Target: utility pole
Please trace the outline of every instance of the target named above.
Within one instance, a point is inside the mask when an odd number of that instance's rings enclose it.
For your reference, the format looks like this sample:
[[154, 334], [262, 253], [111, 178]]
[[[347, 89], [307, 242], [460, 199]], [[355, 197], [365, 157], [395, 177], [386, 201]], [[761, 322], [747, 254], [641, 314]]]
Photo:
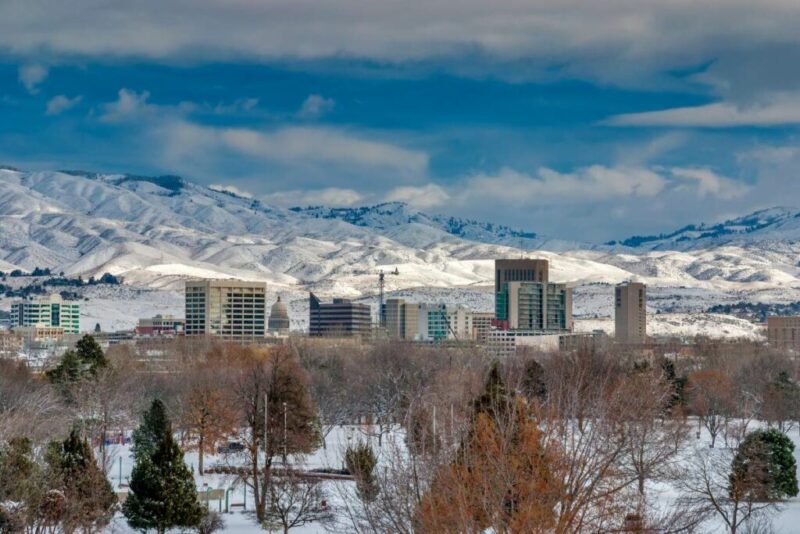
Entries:
[[284, 425], [283, 448], [283, 462], [285, 466], [287, 463], [287, 403], [283, 401], [284, 417]]
[[436, 405], [434, 404], [432, 408], [432, 421], [433, 443], [433, 451], [435, 454], [436, 450], [436, 444], [437, 446], [436, 439], [437, 434], [436, 413]]
[[267, 449], [268, 429], [269, 422], [268, 415], [268, 395], [266, 392], [264, 395], [264, 405], [265, 409], [264, 414], [264, 429], [263, 436], [265, 456], [265, 463], [267, 460], [266, 456], [268, 455]]

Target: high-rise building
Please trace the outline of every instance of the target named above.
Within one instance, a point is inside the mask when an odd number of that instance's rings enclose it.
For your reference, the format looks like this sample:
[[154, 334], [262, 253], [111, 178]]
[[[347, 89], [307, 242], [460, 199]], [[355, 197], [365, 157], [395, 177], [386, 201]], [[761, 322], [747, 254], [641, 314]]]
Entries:
[[64, 300], [58, 295], [52, 295], [45, 298], [39, 298], [13, 303], [11, 309], [11, 327], [20, 327], [37, 326], [48, 327], [61, 327], [66, 334], [78, 334], [80, 330], [80, 306], [78, 302]]
[[646, 288], [645, 284], [633, 282], [626, 282], [615, 287], [615, 339], [618, 343], [633, 344], [642, 344], [646, 342]]
[[334, 299], [332, 303], [323, 303], [311, 292], [309, 300], [309, 334], [313, 336], [364, 336], [369, 334], [371, 330], [371, 309], [369, 305], [352, 302], [346, 299]]
[[500, 293], [505, 283], [510, 282], [538, 282], [547, 283], [549, 280], [549, 264], [548, 260], [540, 259], [499, 259], [495, 261], [495, 293]]
[[502, 325], [502, 329], [523, 330], [537, 332], [546, 331], [563, 332], [572, 330], [572, 290], [565, 285], [547, 282], [504, 282], [496, 296], [496, 305], [495, 316], [498, 324]]
[[280, 296], [278, 296], [276, 301], [271, 308], [271, 310], [268, 321], [268, 331], [275, 333], [288, 333], [290, 329], [290, 320], [288, 311]]
[[800, 351], [800, 316], [784, 316], [782, 317], [774, 316], [767, 318], [767, 331], [769, 344], [774, 347], [780, 349], [790, 349], [796, 351]]
[[[478, 339], [474, 319], [475, 313], [461, 306], [449, 307], [443, 304], [417, 303], [410, 303], [398, 298], [387, 299], [385, 306], [385, 312], [387, 333], [390, 338], [412, 341], [433, 342], [447, 340], [469, 341]], [[485, 325], [487, 332], [491, 321], [487, 320]]]
[[198, 280], [186, 282], [185, 305], [186, 323], [185, 330], [186, 336], [196, 336], [207, 335], [242, 341], [265, 338], [265, 306], [266, 286], [265, 282], [253, 282], [234, 280]]

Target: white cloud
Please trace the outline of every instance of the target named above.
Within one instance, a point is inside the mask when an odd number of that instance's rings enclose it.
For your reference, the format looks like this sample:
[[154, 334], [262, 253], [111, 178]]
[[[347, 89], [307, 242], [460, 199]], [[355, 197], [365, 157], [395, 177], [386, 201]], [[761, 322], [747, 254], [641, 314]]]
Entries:
[[19, 67], [18, 74], [18, 79], [25, 87], [28, 92], [35, 95], [39, 91], [38, 86], [48, 77], [48, 69], [40, 64], [28, 64]]
[[702, 198], [709, 196], [713, 196], [721, 199], [730, 200], [744, 196], [750, 190], [746, 185], [726, 177], [721, 176], [706, 168], [673, 168], [669, 170], [673, 176], [681, 179], [685, 179], [689, 183], [676, 186], [677, 191], [687, 190], [696, 192], [696, 194]]
[[64, 95], [58, 95], [47, 102], [46, 111], [46, 115], [57, 115], [74, 107], [81, 102], [82, 98], [80, 95], [73, 98], [70, 98]]
[[207, 187], [213, 191], [214, 191], [232, 194], [243, 198], [252, 199], [253, 195], [250, 193], [233, 185], [227, 184], [212, 184]]
[[305, 99], [298, 114], [301, 118], [312, 119], [318, 118], [328, 113], [334, 109], [335, 105], [335, 100], [323, 97], [317, 94], [312, 94]]
[[435, 184], [428, 184], [426, 185], [417, 187], [413, 186], [405, 186], [396, 188], [390, 191], [386, 196], [386, 201], [398, 201], [403, 202], [420, 209], [426, 209], [443, 205], [451, 197], [444, 188]]
[[574, 204], [623, 196], [652, 197], [660, 193], [666, 186], [666, 180], [654, 171], [643, 168], [612, 168], [598, 165], [578, 169], [571, 173], [563, 173], [547, 168], [541, 168], [534, 176], [507, 168], [501, 169], [499, 173], [493, 175], [479, 174], [468, 179], [461, 197], [470, 201], [496, 201], [506, 203], [510, 206], [539, 205], [557, 203]]
[[756, 102], [745, 105], [727, 102], [719, 102], [701, 106], [674, 108], [665, 110], [617, 115], [608, 119], [604, 123], [616, 126], [655, 126], [678, 127], [725, 127], [748, 126], [768, 126], [800, 123], [800, 93], [781, 93], [771, 95]]
[[192, 149], [225, 148], [258, 159], [289, 162], [310, 161], [371, 167], [385, 167], [398, 169], [411, 173], [423, 173], [427, 167], [428, 157], [425, 153], [403, 148], [384, 142], [363, 138], [338, 129], [303, 127], [286, 127], [270, 131], [261, 131], [245, 128], [215, 128], [179, 121], [172, 128], [178, 130], [179, 140]]
[[100, 118], [100, 121], [114, 123], [141, 119], [153, 112], [155, 108], [147, 103], [150, 94], [147, 90], [140, 93], [125, 88], [118, 90], [118, 99], [103, 106], [104, 111]]
[[5, 0], [0, 3], [0, 48], [24, 56], [47, 50], [56, 55], [117, 57], [230, 59], [240, 57], [270, 60], [336, 58], [354, 58], [394, 62], [460, 58], [469, 55], [474, 64], [487, 57], [486, 69], [495, 58], [527, 66], [534, 61], [540, 72], [557, 70], [570, 77], [581, 75], [630, 83], [650, 73], [696, 65], [714, 59], [740, 56], [751, 50], [780, 45], [795, 50], [800, 42], [797, 26], [800, 4], [791, 0], [763, 0], [758, 3], [726, 0], [651, 2], [620, 0], [613, 2], [579, 2], [559, 0], [513, 1], [458, 0], [365, 2], [358, 0], [323, 2], [316, 0], [270, 0], [225, 2], [210, 0], [140, 0], [136, 2], [116, 2], [97, 10], [95, 0], [56, 2], [49, 0]]
[[301, 206], [310, 206], [347, 207], [356, 205], [363, 202], [365, 197], [356, 191], [351, 189], [331, 187], [327, 188], [312, 190], [294, 190], [277, 192], [264, 196], [263, 199], [266, 203], [276, 205], [288, 207]]

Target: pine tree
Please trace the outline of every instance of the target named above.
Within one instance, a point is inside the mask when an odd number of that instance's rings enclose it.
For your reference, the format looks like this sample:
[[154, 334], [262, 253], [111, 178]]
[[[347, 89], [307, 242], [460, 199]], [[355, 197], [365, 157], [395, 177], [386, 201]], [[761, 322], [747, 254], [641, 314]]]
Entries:
[[76, 343], [76, 352], [83, 364], [87, 366], [87, 370], [92, 376], [96, 375], [98, 371], [108, 365], [108, 361], [99, 345], [91, 335], [86, 334]]
[[345, 452], [345, 463], [348, 471], [352, 474], [356, 481], [356, 485], [358, 494], [361, 499], [368, 502], [373, 500], [377, 495], [379, 489], [374, 476], [374, 470], [377, 464], [377, 459], [372, 448], [368, 443], [363, 442], [347, 448]]
[[740, 445], [732, 465], [731, 482], [745, 480], [747, 486], [746, 490], [752, 495], [755, 500], [780, 500], [796, 496], [798, 492], [797, 469], [794, 457], [794, 444], [782, 431], [774, 429], [761, 430], [750, 433]]
[[498, 361], [494, 361], [490, 369], [485, 382], [483, 393], [473, 401], [474, 415], [475, 419], [480, 414], [485, 414], [489, 416], [493, 419], [498, 420], [507, 414], [511, 402], [511, 398], [507, 390], [501, 375], [501, 369]]
[[143, 532], [153, 528], [160, 534], [173, 527], [189, 528], [198, 526], [204, 515], [204, 509], [198, 501], [196, 486], [193, 475], [184, 462], [183, 453], [172, 436], [171, 431], [167, 431], [151, 455], [144, 455], [139, 451], [130, 481], [130, 491], [123, 507], [123, 512], [130, 526]]
[[535, 359], [531, 359], [525, 364], [522, 382], [522, 388], [525, 395], [530, 399], [537, 399], [544, 402], [547, 396], [547, 387], [544, 378], [544, 369]]
[[167, 415], [165, 406], [160, 399], [154, 399], [151, 404], [150, 408], [143, 414], [142, 423], [133, 433], [133, 453], [137, 461], [141, 458], [151, 456], [158, 446], [160, 442], [166, 434], [171, 434], [171, 425]]
[[63, 518], [65, 531], [82, 530], [89, 533], [107, 525], [113, 516], [117, 501], [112, 486], [96, 462], [88, 443], [80, 437], [77, 430], [73, 429], [68, 437], [50, 457], [51, 469], [55, 479], [59, 480], [65, 497], [66, 509]]

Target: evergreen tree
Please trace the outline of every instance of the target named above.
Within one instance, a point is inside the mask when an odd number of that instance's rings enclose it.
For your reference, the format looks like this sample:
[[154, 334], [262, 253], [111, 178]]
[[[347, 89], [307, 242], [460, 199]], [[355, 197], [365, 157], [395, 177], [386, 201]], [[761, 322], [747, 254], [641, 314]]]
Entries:
[[547, 396], [547, 387], [544, 378], [544, 369], [534, 358], [526, 362], [521, 386], [526, 397], [530, 399], [537, 399], [544, 402]]
[[377, 483], [374, 477], [374, 470], [377, 464], [377, 459], [371, 446], [367, 443], [359, 443], [354, 446], [349, 446], [345, 452], [345, 463], [348, 471], [352, 474], [356, 481], [356, 485], [358, 494], [361, 499], [368, 502], [374, 500], [379, 490]]
[[173, 527], [189, 528], [198, 526], [205, 515], [204, 509], [199, 503], [194, 478], [189, 468], [185, 465], [183, 453], [172, 436], [171, 431], [166, 431], [151, 455], [145, 455], [139, 452], [130, 480], [130, 491], [123, 507], [123, 512], [130, 526], [143, 532], [153, 528], [160, 534]]
[[793, 453], [795, 444], [782, 432], [775, 428], [766, 430], [759, 430], [748, 434], [739, 447], [733, 461], [731, 477], [731, 484], [738, 480], [744, 480], [748, 483], [746, 490], [751, 494], [754, 500], [780, 500], [796, 496], [798, 492], [798, 483], [796, 473], [797, 468]]
[[133, 433], [133, 452], [137, 462], [140, 458], [151, 456], [158, 446], [160, 442], [166, 434], [171, 434], [171, 425], [167, 415], [165, 406], [160, 399], [154, 399], [151, 404], [150, 408], [143, 414], [142, 423]]
[[102, 349], [92, 335], [86, 334], [76, 343], [76, 352], [82, 363], [87, 366], [89, 373], [94, 376], [101, 369], [108, 365], [108, 361], [104, 354]]
[[64, 530], [68, 532], [79, 530], [90, 532], [100, 529], [107, 525], [113, 516], [117, 501], [113, 488], [103, 472], [98, 466], [87, 442], [80, 437], [77, 430], [73, 429], [67, 439], [56, 449], [51, 449], [49, 457], [52, 478], [58, 481], [58, 485], [63, 490], [66, 505], [63, 517]]
[[494, 361], [490, 369], [484, 385], [484, 390], [480, 396], [473, 401], [474, 417], [482, 413], [488, 415], [491, 419], [499, 420], [505, 416], [509, 410], [511, 399], [501, 375], [501, 369], [498, 361]]
[[46, 373], [49, 380], [54, 383], [63, 386], [73, 383], [83, 378], [95, 377], [98, 371], [108, 365], [108, 361], [99, 345], [93, 337], [87, 334], [82, 337], [77, 343], [75, 349], [66, 352], [58, 366]]
[[39, 467], [34, 456], [32, 441], [27, 438], [21, 437], [12, 439], [0, 449], [0, 502], [7, 501], [30, 503], [38, 492], [39, 488], [37, 484], [39, 480]]

